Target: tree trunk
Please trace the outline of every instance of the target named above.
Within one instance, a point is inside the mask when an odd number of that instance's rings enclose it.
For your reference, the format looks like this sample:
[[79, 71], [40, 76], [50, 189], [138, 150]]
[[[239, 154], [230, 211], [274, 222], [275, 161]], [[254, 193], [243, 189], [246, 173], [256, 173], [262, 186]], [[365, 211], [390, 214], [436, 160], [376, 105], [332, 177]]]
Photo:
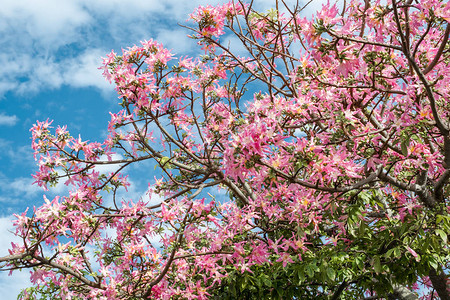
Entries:
[[429, 277], [432, 283], [433, 287], [437, 292], [441, 300], [450, 300], [450, 287], [448, 283], [449, 279], [448, 281], [447, 275], [440, 269], [438, 272], [434, 269], [431, 269], [429, 273]]

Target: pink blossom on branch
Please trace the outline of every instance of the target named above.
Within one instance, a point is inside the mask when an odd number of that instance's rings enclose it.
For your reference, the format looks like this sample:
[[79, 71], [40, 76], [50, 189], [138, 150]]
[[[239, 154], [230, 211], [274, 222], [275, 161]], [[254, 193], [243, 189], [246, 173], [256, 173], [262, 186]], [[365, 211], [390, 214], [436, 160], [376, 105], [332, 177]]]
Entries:
[[[192, 36], [207, 52], [199, 58], [177, 57], [154, 39], [106, 56], [101, 67], [107, 80], [115, 83], [121, 108], [111, 116], [105, 141], [93, 142], [71, 136], [66, 126], [53, 129], [49, 120], [36, 123], [31, 130], [38, 171], [33, 175], [38, 185], [48, 189], [62, 181], [70, 188], [69, 194], [47, 199], [30, 214], [16, 215], [16, 232], [24, 245], [13, 244], [9, 256], [0, 259], [5, 269], [34, 267], [31, 277], [35, 288], [23, 292], [23, 299], [34, 293], [58, 298], [143, 299], [207, 299], [217, 297], [290, 299], [387, 297], [412, 290], [422, 281], [442, 298], [447, 297], [448, 263], [450, 134], [449, 113], [448, 4], [441, 1], [410, 2], [352, 1], [342, 8], [329, 2], [312, 19], [300, 18], [300, 7], [283, 7], [283, 1], [275, 1], [277, 9], [259, 13], [251, 4], [232, 2], [223, 5], [199, 7], [191, 16]], [[150, 180], [148, 196], [127, 200], [118, 196], [132, 184], [130, 167], [142, 165]], [[248, 53], [237, 55], [219, 39], [234, 34]], [[114, 166], [114, 171], [102, 172], [102, 166]]]

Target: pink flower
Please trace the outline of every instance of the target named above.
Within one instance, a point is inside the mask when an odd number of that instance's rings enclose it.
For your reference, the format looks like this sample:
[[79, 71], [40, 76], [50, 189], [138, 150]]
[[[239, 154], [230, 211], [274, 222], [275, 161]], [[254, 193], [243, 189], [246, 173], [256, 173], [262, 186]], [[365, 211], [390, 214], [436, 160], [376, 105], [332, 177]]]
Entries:
[[417, 261], [419, 262], [420, 260], [420, 256], [412, 249], [408, 246], [406, 246], [406, 248], [413, 256], [416, 260]]
[[288, 253], [285, 252], [280, 255], [280, 257], [275, 261], [280, 262], [282, 262], [284, 268], [288, 263], [292, 263], [294, 262], [291, 257]]

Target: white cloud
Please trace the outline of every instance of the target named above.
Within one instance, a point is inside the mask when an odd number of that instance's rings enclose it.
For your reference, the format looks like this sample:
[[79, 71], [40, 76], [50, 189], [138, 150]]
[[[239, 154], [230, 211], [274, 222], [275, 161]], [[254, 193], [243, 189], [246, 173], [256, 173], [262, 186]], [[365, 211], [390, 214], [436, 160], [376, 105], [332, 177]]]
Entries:
[[[8, 1], [2, 4], [2, 9], [0, 13], [0, 18], [4, 20], [1, 27], [2, 31], [9, 31], [12, 33], [19, 33], [23, 34], [22, 38], [18, 38], [22, 44], [38, 43], [40, 47], [48, 48], [63, 45], [80, 36], [79, 28], [88, 24], [94, 19], [86, 12], [80, 4], [75, 1], [44, 0], [38, 2], [31, 0], [17, 0], [15, 1]], [[5, 38], [13, 38], [10, 34]], [[27, 41], [30, 37], [32, 39]]]
[[16, 299], [21, 290], [31, 286], [30, 277], [30, 272], [28, 269], [18, 270], [14, 272], [12, 276], [8, 276], [8, 272], [0, 272], [0, 295], [2, 295], [2, 299], [9, 300]]
[[0, 125], [9, 126], [14, 126], [19, 120], [17, 116], [15, 115], [7, 115], [3, 113], [0, 113]]
[[[113, 87], [102, 75], [102, 71], [98, 69], [102, 62], [102, 57], [106, 56], [107, 50], [96, 49], [87, 49], [77, 56], [64, 59], [57, 62], [53, 59], [35, 57], [33, 64], [29, 63], [27, 72], [30, 74], [28, 80], [17, 82], [16, 77], [24, 71], [22, 66], [12, 63], [10, 65], [10, 76], [2, 80], [7, 81], [12, 85], [2, 87], [0, 83], [0, 94], [14, 85], [16, 91], [20, 94], [28, 94], [38, 92], [42, 89], [57, 89], [64, 85], [76, 88], [92, 87], [100, 90], [101, 92], [106, 93], [114, 91]], [[31, 61], [32, 57], [24, 57], [24, 61]], [[0, 57], [0, 62], [2, 61], [2, 57]], [[0, 70], [0, 74], [4, 71]]]
[[83, 6], [91, 13], [103, 16], [110, 18], [129, 18], [129, 19], [138, 17], [142, 15], [142, 13], [155, 12], [163, 12], [165, 7], [165, 3], [163, 1], [155, 0], [139, 1], [141, 0], [120, 1], [122, 0], [100, 0], [94, 1], [86, 0], [79, 2], [83, 2]]
[[[35, 58], [28, 57], [29, 61], [33, 60], [33, 63], [30, 63], [29, 68], [26, 72], [30, 73], [28, 80], [25, 80], [19, 83], [16, 89], [19, 94], [28, 94], [32, 93], [37, 92], [43, 88], [48, 90], [52, 89], [59, 88], [63, 82], [63, 81], [60, 75], [60, 70], [62, 66], [50, 59], [37, 57]], [[18, 80], [15, 78], [11, 78], [11, 80]], [[18, 69], [17, 72], [21, 72]]]
[[154, 193], [150, 193], [149, 191], [155, 189], [152, 187], [150, 187], [148, 191], [141, 196], [144, 201], [148, 201], [148, 206], [152, 206], [157, 205], [162, 203], [165, 199], [164, 197], [158, 194]]
[[[99, 89], [106, 98], [110, 98], [113, 88], [101, 77], [101, 71], [97, 69], [101, 63], [101, 57], [106, 55], [113, 47], [120, 53], [120, 47], [127, 47], [142, 40], [157, 39], [169, 48], [173, 48], [178, 56], [195, 53], [199, 51], [195, 41], [188, 39], [189, 30], [178, 27], [177, 23], [186, 23], [189, 14], [200, 5], [213, 5], [227, 1], [198, 0], [190, 1], [168, 0], [164, 1], [156, 0], [143, 1], [139, 0], [122, 1], [118, 0], [103, 0], [93, 1], [87, 0], [73, 1], [43, 0], [38, 2], [30, 0], [17, 0], [4, 2], [0, 11], [0, 29], [2, 53], [0, 57], [0, 99], [7, 91], [13, 91], [21, 95], [32, 95], [42, 90], [57, 89], [65, 85], [76, 88], [91, 87]], [[255, 0], [255, 8], [265, 11], [274, 5], [274, 0]], [[315, 0], [306, 9], [305, 16], [321, 7], [325, 0]], [[287, 0], [288, 5], [292, 7], [298, 1]]]
[[112, 84], [111, 84], [102, 76], [102, 71], [98, 69], [102, 62], [102, 57], [106, 56], [107, 52], [106, 50], [98, 49], [88, 49], [78, 56], [66, 62], [65, 67], [62, 72], [62, 77], [66, 85], [74, 87], [94, 87], [106, 92], [114, 89]]
[[12, 222], [15, 219], [12, 217], [0, 217], [0, 256], [4, 256], [9, 255], [8, 249], [11, 248], [11, 242], [17, 243], [21, 243], [21, 239], [13, 234], [14, 230]]
[[223, 45], [230, 49], [232, 53], [238, 56], [245, 57], [249, 57], [250, 55], [248, 51], [245, 47], [242, 42], [237, 36], [233, 35], [229, 35], [223, 38], [225, 39], [222, 41]]
[[[120, 168], [121, 164], [99, 164], [95, 166], [95, 171], [99, 172], [102, 174], [109, 174], [116, 171]], [[114, 154], [111, 155], [111, 161], [121, 160], [124, 158], [119, 154], [114, 153]], [[109, 161], [107, 155], [102, 155], [99, 160], [99, 161], [103, 161], [105, 162]]]
[[188, 51], [192, 51], [192, 49], [196, 42], [188, 37], [188, 30], [181, 28], [172, 28], [170, 29], [166, 28], [162, 28], [157, 30], [158, 32], [155, 40], [162, 42], [164, 47], [169, 49], [173, 49], [173, 53], [178, 57], [184, 56]]
[[[17, 144], [10, 140], [0, 139], [0, 147], [2, 150], [0, 153], [0, 158], [3, 157], [8, 160], [11, 166], [19, 168], [31, 168], [35, 171], [36, 163], [33, 156], [33, 151], [29, 145], [18, 146]], [[1, 173], [0, 176], [1, 179]]]
[[34, 179], [30, 177], [31, 178], [19, 178], [12, 180], [9, 184], [8, 189], [14, 193], [18, 194], [22, 194], [25, 198], [31, 197], [41, 192], [41, 189], [35, 185], [33, 185]]
[[2, 196], [0, 198], [0, 202], [16, 203], [21, 202], [25, 202], [30, 199], [38, 195], [42, 191], [37, 185], [33, 185], [34, 179], [30, 177], [28, 178], [20, 177], [11, 179], [0, 173], [0, 191], [2, 192]]

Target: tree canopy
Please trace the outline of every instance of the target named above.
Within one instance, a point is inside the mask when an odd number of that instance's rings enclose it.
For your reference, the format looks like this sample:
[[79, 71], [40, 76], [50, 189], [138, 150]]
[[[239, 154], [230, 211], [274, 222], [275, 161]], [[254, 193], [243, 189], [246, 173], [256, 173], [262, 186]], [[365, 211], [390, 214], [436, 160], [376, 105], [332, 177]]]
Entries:
[[[177, 56], [153, 39], [105, 57], [103, 67], [105, 78], [115, 84], [122, 110], [112, 113], [106, 140], [94, 143], [72, 136], [64, 125], [53, 128], [51, 120], [38, 121], [31, 130], [38, 171], [34, 176], [37, 185], [47, 188], [64, 181], [71, 193], [48, 199], [39, 207], [15, 217], [16, 233], [24, 242], [12, 245], [9, 256], [0, 259], [2, 270], [31, 268], [33, 286], [23, 291], [20, 297], [27, 299], [231, 299], [418, 299], [419, 290], [425, 299], [449, 299], [450, 163], [450, 3], [438, 0], [346, 1], [339, 6], [330, 2], [311, 18], [301, 16], [302, 4], [292, 5], [276, 0], [272, 11], [258, 12], [251, 3], [236, 1], [216, 6], [201, 6], [190, 15], [189, 31], [205, 55], [197, 57]], [[148, 176], [150, 198], [129, 199], [118, 194], [129, 186], [129, 169], [142, 167]], [[112, 173], [100, 172], [103, 165], [116, 165]]]

